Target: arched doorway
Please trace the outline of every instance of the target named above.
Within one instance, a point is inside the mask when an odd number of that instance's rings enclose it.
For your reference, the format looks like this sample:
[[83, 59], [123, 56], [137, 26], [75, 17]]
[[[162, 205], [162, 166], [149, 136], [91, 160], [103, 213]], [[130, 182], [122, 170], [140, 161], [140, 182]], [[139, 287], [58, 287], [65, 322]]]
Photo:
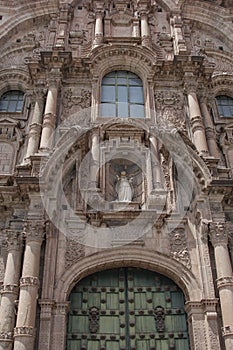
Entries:
[[184, 297], [180, 288], [171, 280], [164, 276], [157, 273], [141, 269], [124, 267], [124, 268], [102, 271], [89, 276], [80, 281], [73, 289], [70, 295], [70, 310], [68, 318], [67, 335], [67, 350], [124, 350], [153, 350], [189, 350], [186, 316], [184, 310]]

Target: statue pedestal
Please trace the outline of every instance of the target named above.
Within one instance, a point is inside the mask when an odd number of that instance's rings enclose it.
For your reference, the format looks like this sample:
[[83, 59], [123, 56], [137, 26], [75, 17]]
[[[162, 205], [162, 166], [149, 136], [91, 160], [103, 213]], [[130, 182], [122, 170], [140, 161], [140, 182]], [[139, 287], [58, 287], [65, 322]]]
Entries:
[[136, 202], [125, 202], [115, 201], [110, 203], [110, 209], [118, 211], [123, 211], [121, 210], [128, 211], [139, 210], [140, 208], [140, 203]]

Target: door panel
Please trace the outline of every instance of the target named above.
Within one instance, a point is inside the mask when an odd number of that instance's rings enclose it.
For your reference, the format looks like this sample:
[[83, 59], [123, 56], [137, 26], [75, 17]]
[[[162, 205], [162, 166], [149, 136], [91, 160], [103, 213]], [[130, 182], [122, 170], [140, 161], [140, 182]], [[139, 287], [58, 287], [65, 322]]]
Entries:
[[132, 268], [123, 268], [99, 272], [84, 279], [75, 286], [70, 296], [71, 306], [68, 321], [67, 350], [124, 350], [154, 350], [189, 350], [186, 317], [184, 310], [184, 300], [182, 291], [171, 280], [159, 274], [144, 270]]

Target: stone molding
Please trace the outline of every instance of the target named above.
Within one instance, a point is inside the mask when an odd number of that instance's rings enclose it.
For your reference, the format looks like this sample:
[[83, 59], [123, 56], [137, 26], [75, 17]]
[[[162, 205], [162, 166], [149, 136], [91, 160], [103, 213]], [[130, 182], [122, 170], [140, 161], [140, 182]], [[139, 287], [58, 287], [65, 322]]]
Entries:
[[20, 280], [20, 287], [31, 286], [33, 286], [38, 287], [39, 285], [39, 279], [36, 277], [26, 276], [28, 277], [22, 277]]
[[69, 308], [70, 304], [69, 302], [57, 302], [54, 307], [54, 314], [59, 315], [65, 315], [69, 312]]
[[220, 245], [227, 245], [228, 241], [229, 233], [229, 224], [225, 222], [210, 222], [209, 225], [209, 235], [213, 246]]
[[13, 285], [8, 284], [6, 285], [2, 285], [1, 288], [1, 292], [2, 296], [4, 294], [13, 294], [18, 295], [19, 287], [18, 285], [12, 284]]
[[217, 284], [217, 288], [219, 289], [229, 287], [233, 287], [233, 276], [228, 276], [230, 277], [222, 277], [216, 280]]
[[36, 330], [32, 327], [28, 326], [23, 326], [21, 327], [15, 327], [14, 330], [14, 337], [26, 336], [29, 337], [34, 337], [35, 331]]

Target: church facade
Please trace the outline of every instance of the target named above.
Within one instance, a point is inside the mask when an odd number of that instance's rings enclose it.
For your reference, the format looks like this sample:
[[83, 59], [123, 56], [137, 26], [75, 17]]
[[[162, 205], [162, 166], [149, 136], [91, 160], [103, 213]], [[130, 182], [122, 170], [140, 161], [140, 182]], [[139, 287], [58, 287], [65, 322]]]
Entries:
[[1, 235], [0, 266], [1, 297], [0, 302], [0, 350], [229, 350], [233, 349], [233, 63], [232, 0], [66, 0], [42, 1], [2, 0], [0, 20], [1, 59], [0, 64], [0, 222]]

